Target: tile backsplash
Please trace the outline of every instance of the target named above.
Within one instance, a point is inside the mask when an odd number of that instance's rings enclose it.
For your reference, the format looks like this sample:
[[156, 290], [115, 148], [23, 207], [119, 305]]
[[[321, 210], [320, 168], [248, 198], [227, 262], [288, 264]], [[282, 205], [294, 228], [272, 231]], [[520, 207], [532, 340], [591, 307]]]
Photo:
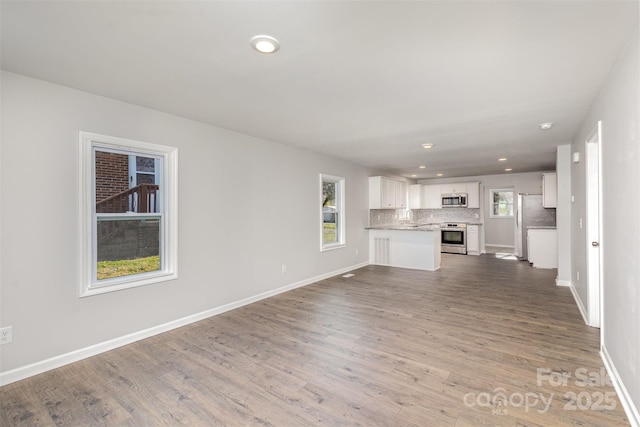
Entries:
[[[466, 208], [447, 208], [445, 209], [417, 209], [409, 210], [408, 217], [412, 222], [421, 223], [465, 222], [480, 222], [480, 209]], [[370, 225], [388, 225], [400, 223], [400, 210], [388, 209], [372, 209], [370, 212]]]
[[370, 216], [369, 225], [378, 225], [397, 224], [401, 221], [397, 218], [399, 218], [400, 214], [399, 210], [391, 209], [370, 209]]

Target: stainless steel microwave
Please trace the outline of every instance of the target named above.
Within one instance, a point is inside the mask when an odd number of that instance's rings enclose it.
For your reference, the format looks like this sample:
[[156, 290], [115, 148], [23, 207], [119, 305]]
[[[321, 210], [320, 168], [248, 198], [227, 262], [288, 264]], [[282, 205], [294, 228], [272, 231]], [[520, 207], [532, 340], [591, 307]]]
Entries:
[[467, 201], [469, 196], [465, 193], [457, 193], [453, 194], [441, 194], [441, 204], [442, 208], [466, 208], [468, 204]]

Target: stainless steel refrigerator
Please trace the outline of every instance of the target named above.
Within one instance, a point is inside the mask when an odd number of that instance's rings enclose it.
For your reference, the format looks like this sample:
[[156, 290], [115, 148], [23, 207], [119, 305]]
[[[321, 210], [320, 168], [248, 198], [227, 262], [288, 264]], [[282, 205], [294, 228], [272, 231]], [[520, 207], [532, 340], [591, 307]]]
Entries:
[[536, 195], [525, 193], [518, 194], [516, 217], [516, 225], [515, 236], [517, 255], [524, 260], [528, 260], [527, 245], [527, 233], [528, 227], [537, 226], [556, 226], [556, 208], [544, 208], [542, 205], [542, 195]]

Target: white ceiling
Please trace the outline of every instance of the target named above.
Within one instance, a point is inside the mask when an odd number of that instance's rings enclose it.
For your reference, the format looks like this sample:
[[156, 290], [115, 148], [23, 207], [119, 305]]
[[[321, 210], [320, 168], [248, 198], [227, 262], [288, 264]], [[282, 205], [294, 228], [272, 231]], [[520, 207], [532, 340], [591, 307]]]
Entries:
[[[1, 1], [2, 68], [11, 71], [322, 153], [326, 153], [370, 167], [410, 177], [433, 178], [438, 171], [447, 176], [466, 176], [503, 173], [506, 166], [520, 172], [554, 169], [556, 145], [569, 143], [638, 21], [638, 1], [473, 1], [210, 1], [46, 2]], [[248, 41], [256, 34], [270, 34], [279, 40], [282, 48], [274, 55], [253, 52]], [[542, 132], [537, 125], [550, 121], [556, 123], [552, 130]], [[422, 142], [436, 144], [432, 150], [421, 149]], [[510, 160], [501, 164], [496, 159], [504, 156]]]

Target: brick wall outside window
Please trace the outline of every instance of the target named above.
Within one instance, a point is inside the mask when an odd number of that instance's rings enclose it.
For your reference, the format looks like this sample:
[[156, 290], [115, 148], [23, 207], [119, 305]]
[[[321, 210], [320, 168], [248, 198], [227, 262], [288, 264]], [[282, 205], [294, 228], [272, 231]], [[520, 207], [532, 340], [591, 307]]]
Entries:
[[96, 182], [96, 203], [123, 191], [129, 189], [128, 155], [96, 151], [95, 154]]

